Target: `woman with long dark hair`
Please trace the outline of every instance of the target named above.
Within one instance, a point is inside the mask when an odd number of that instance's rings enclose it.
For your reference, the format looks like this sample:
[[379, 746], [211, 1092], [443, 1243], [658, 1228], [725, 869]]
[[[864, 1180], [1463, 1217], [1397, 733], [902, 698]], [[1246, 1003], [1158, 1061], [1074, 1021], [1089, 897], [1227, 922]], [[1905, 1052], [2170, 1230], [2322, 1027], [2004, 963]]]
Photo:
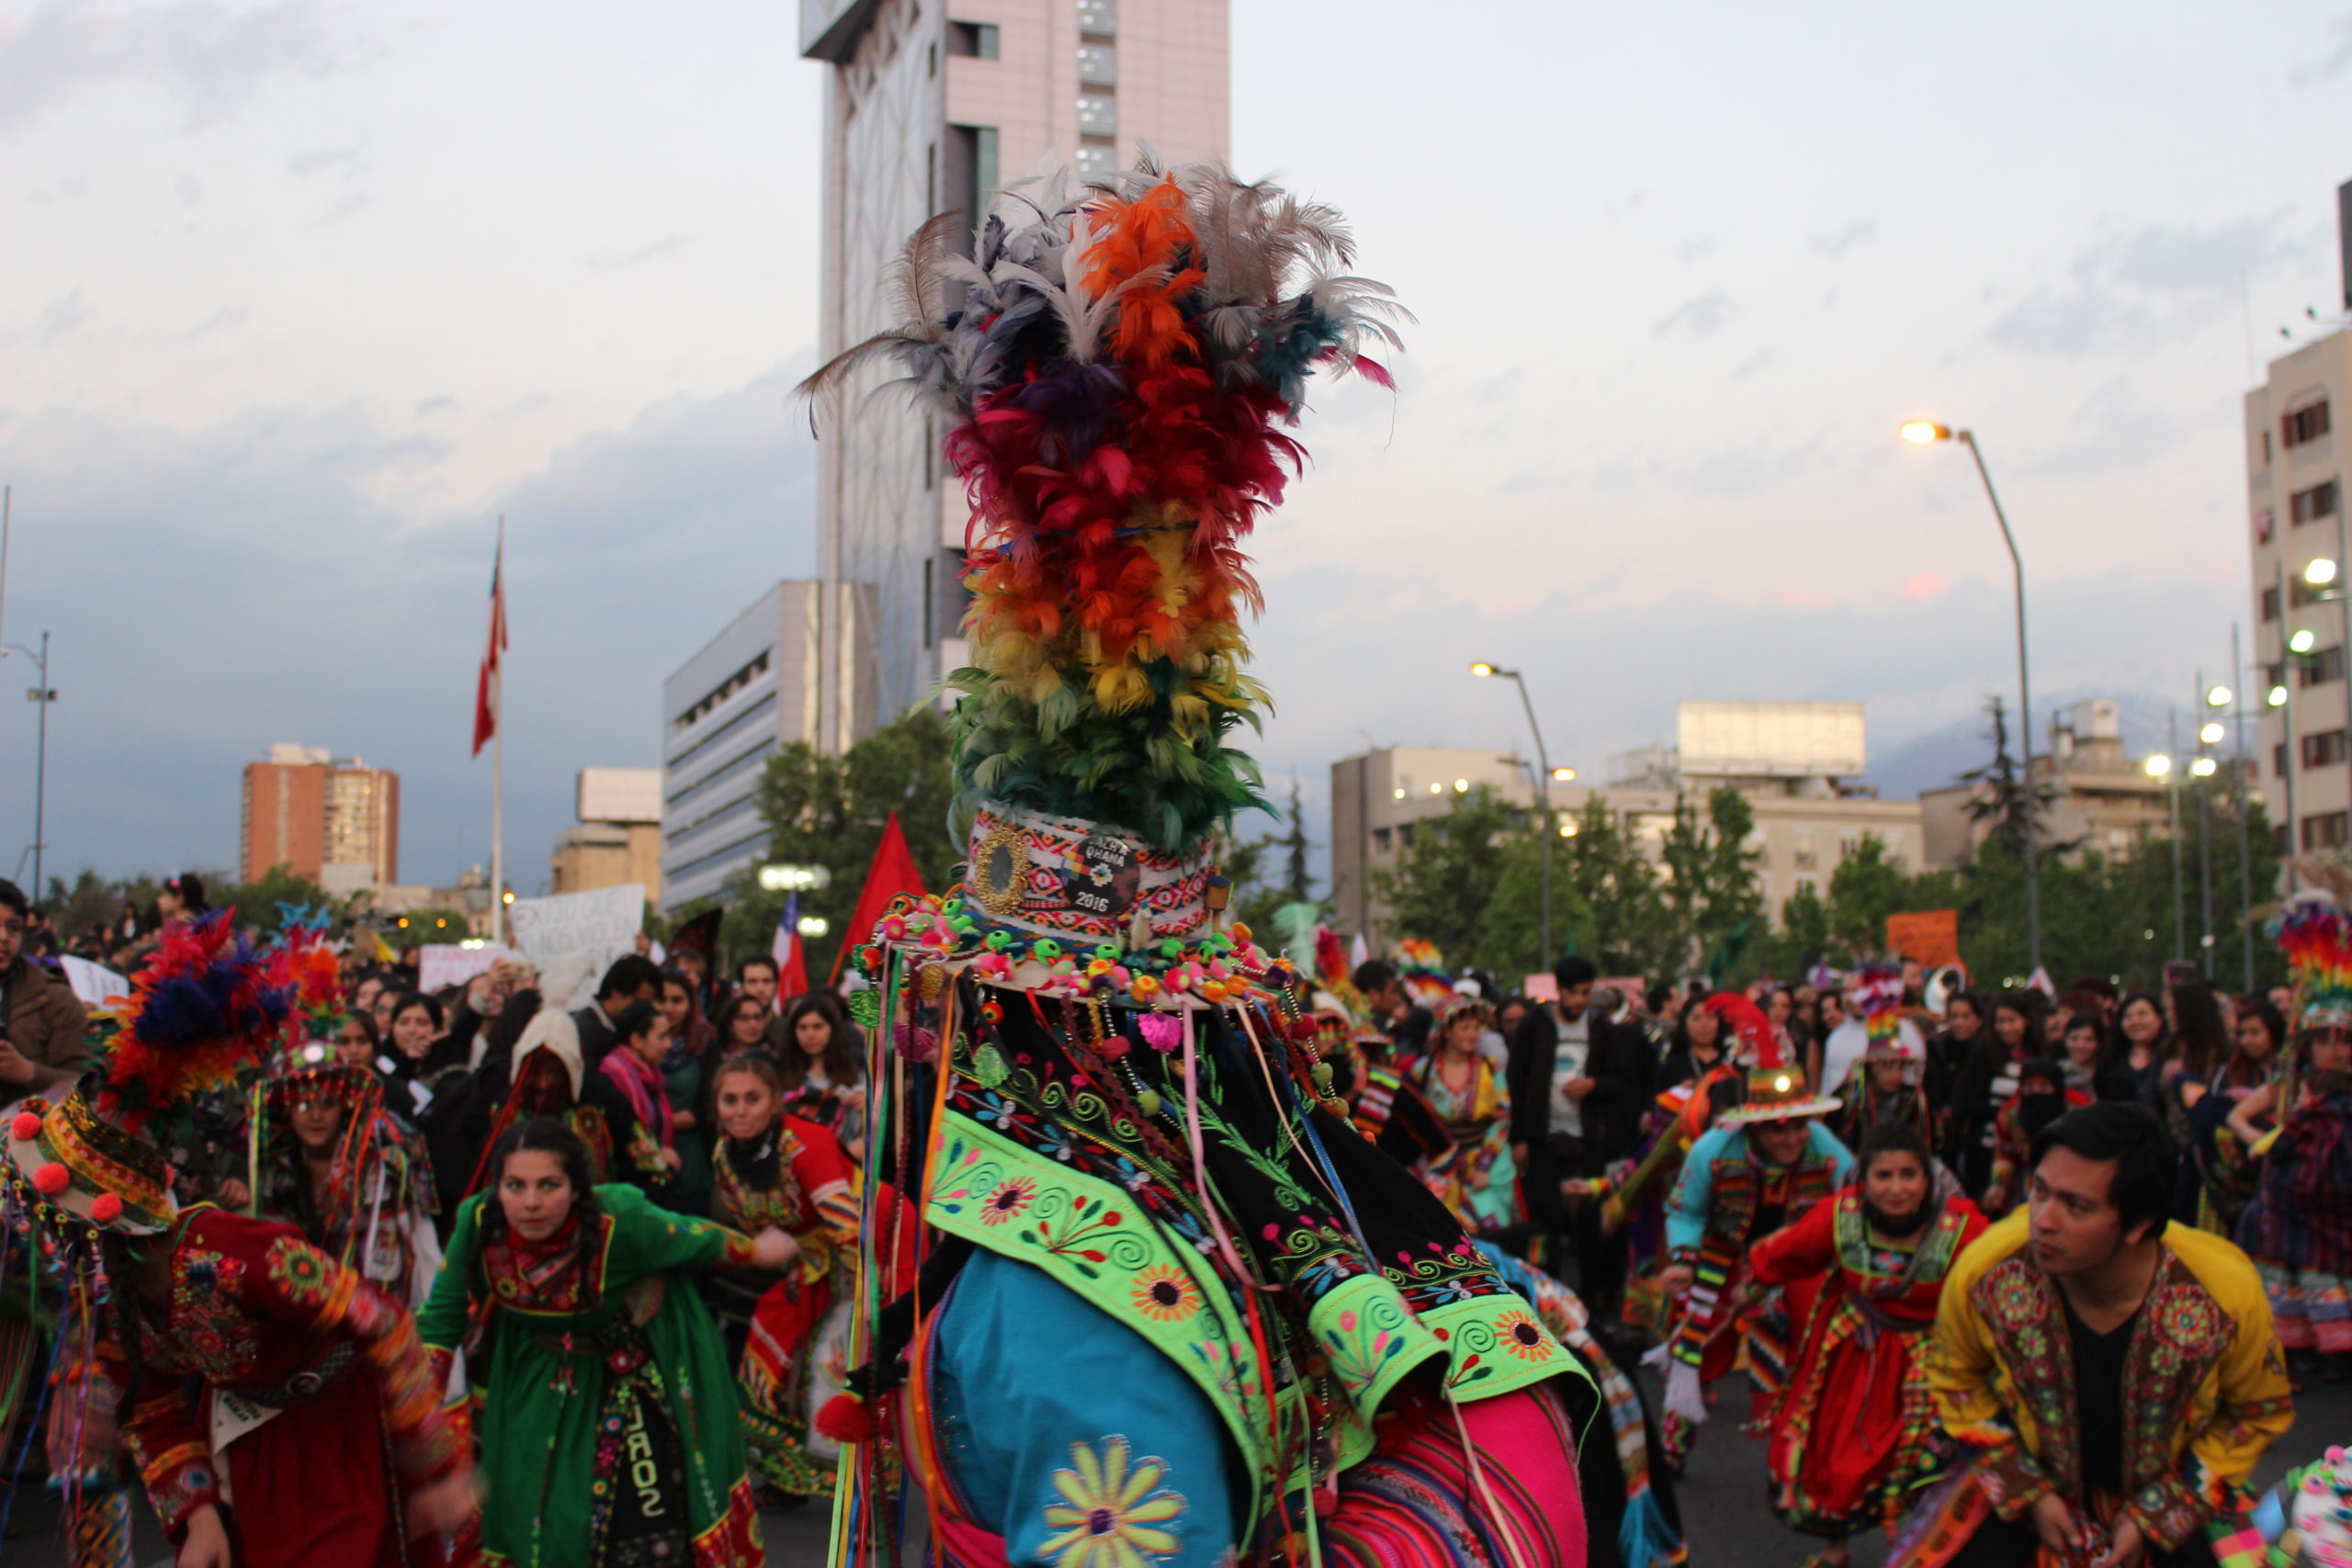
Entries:
[[2188, 1130], [2181, 1175], [2184, 1190], [2175, 1216], [2217, 1235], [2231, 1235], [2253, 1196], [2259, 1166], [2247, 1154], [2253, 1140], [2240, 1140], [2231, 1113], [2256, 1095], [2268, 1089], [2279, 1066], [2288, 1032], [2283, 1016], [2266, 998], [2249, 997], [2237, 1003], [2233, 1049], [2201, 1086], [2201, 1093], [2189, 1093], [2187, 1079], [2179, 1095]]
[[673, 1145], [681, 1159], [672, 1190], [673, 1205], [682, 1212], [700, 1214], [708, 1213], [713, 1177], [711, 1162], [714, 1072], [722, 1055], [716, 1047], [717, 1032], [703, 1015], [697, 987], [692, 976], [679, 967], [663, 969], [657, 1005], [663, 1019], [669, 1047], [661, 1066], [673, 1115]]
[[2044, 1000], [2037, 991], [2013, 990], [2004, 992], [1991, 1006], [1988, 1028], [1981, 1033], [1954, 1078], [1947, 1111], [1946, 1158], [1971, 1196], [1982, 1196], [1990, 1179], [1994, 1154], [1994, 1123], [2002, 1108], [2018, 1095], [2021, 1065], [2043, 1049], [2040, 1017]]
[[1502, 1071], [1478, 1048], [1485, 1023], [1484, 1008], [1476, 998], [1457, 994], [1438, 1008], [1430, 1036], [1431, 1050], [1407, 1074], [1447, 1128], [1451, 1141], [1446, 1150], [1421, 1164], [1416, 1174], [1473, 1235], [1493, 1234], [1512, 1226], [1521, 1218], [1517, 1190], [1518, 1171], [1510, 1141], [1510, 1101]]
[[628, 1185], [591, 1185], [586, 1148], [561, 1123], [537, 1118], [509, 1128], [492, 1155], [492, 1186], [461, 1207], [445, 1268], [417, 1323], [426, 1345], [447, 1352], [487, 1331], [489, 1348], [481, 1440], [491, 1506], [483, 1517], [482, 1546], [490, 1560], [525, 1568], [677, 1562], [703, 1568], [756, 1568], [763, 1560], [733, 1383], [718, 1335], [699, 1294], [678, 1277], [719, 1264], [781, 1269], [796, 1250], [781, 1231], [749, 1238], [725, 1227], [662, 1212]]
[[2125, 996], [2118, 1010], [2115, 1038], [2111, 1042], [2109, 1066], [2120, 1076], [2128, 1071], [2135, 1100], [2153, 1111], [2159, 1108], [2158, 1093], [2172, 1044], [2162, 1001], [2155, 994], [2140, 990]]
[[600, 1111], [610, 1133], [616, 1178], [634, 1183], [662, 1208], [674, 1207], [676, 1178], [683, 1162], [676, 1145], [676, 1114], [661, 1068], [670, 1051], [662, 1013], [652, 1002], [636, 1001], [624, 1008], [614, 1021], [615, 1043], [590, 1076], [582, 1097], [585, 1103]]
[[840, 998], [830, 991], [813, 991], [794, 998], [785, 1016], [783, 1048], [776, 1058], [785, 1089], [785, 1109], [831, 1130], [854, 1161], [863, 1161], [866, 1126], [864, 1043]]

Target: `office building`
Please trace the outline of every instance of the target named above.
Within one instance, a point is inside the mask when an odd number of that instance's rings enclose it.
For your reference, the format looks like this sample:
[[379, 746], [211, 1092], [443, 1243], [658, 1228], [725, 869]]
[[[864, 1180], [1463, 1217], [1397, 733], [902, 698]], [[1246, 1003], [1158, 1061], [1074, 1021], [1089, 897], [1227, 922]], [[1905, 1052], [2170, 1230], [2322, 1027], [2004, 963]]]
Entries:
[[[2142, 760], [2126, 756], [2118, 705], [2111, 699], [2091, 699], [2054, 713], [2046, 743], [2036, 748], [2030, 774], [2044, 801], [2036, 820], [2041, 844], [2071, 863], [2094, 851], [2112, 861], [2136, 854], [2150, 838], [2170, 831], [2169, 785], [2182, 781], [2149, 775]], [[1989, 784], [1964, 782], [1921, 793], [1926, 864], [1934, 869], [1958, 869], [1969, 863], [1996, 824], [1988, 809], [1995, 795]]]
[[399, 777], [394, 772], [368, 767], [360, 758], [335, 760], [327, 750], [281, 742], [271, 747], [267, 759], [247, 764], [243, 773], [239, 867], [243, 880], [253, 883], [280, 865], [339, 896], [398, 880], [399, 832]]
[[[757, 787], [764, 763], [786, 743], [801, 742], [827, 750], [820, 733], [820, 671], [830, 639], [838, 646], [839, 695], [849, 719], [840, 750], [876, 728], [876, 686], [872, 638], [862, 630], [872, 620], [873, 588], [844, 584], [837, 594], [818, 581], [785, 581], [766, 592], [663, 682], [662, 728], [660, 906], [666, 912], [721, 890], [732, 874], [757, 862], [765, 850], [767, 832], [757, 812]], [[842, 612], [829, 617], [822, 611], [829, 595]]]
[[[1657, 855], [1681, 798], [1701, 805], [1714, 787], [1736, 788], [1756, 817], [1748, 845], [1758, 853], [1758, 889], [1774, 917], [1801, 886], [1823, 889], [1839, 863], [1871, 835], [1885, 845], [1890, 862], [1914, 871], [1924, 863], [1921, 812], [1918, 803], [1881, 801], [1849, 780], [1864, 766], [1861, 705], [1688, 702], [1680, 705], [1678, 745], [1660, 743], [1611, 758], [1606, 784], [1555, 783], [1549, 788], [1550, 806], [1563, 822], [1580, 817], [1595, 801], [1647, 854]], [[1483, 786], [1522, 810], [1535, 806], [1534, 764], [1517, 753], [1446, 748], [1390, 747], [1339, 761], [1331, 769], [1332, 904], [1339, 928], [1379, 944], [1414, 933], [1390, 931], [1375, 883], [1379, 873], [1394, 871], [1419, 822], [1451, 810], [1453, 798]]]
[[[2253, 656], [2261, 665], [2252, 697], [2260, 701], [2256, 773], [2284, 852], [2336, 850], [2352, 841], [2352, 686], [2346, 679], [2346, 649], [2352, 647], [2352, 599], [2346, 599], [2346, 459], [2335, 426], [2352, 416], [2352, 328], [2338, 328], [2270, 362], [2265, 381], [2244, 398], [2251, 568], [2256, 627]], [[2352, 313], [2352, 182], [2338, 192], [2346, 310]]]
[[[994, 190], [1053, 164], [1096, 175], [1130, 163], [1146, 143], [1166, 163], [1226, 162], [1228, 143], [1228, 20], [1223, 0], [802, 0], [801, 53], [829, 66], [824, 124], [820, 352], [825, 358], [899, 322], [888, 275], [910, 234], [937, 212], [958, 209], [978, 224]], [[823, 639], [816, 737], [822, 750], [838, 752], [857, 739], [860, 700], [885, 721], [914, 705], [941, 676], [965, 662], [960, 575], [969, 508], [938, 455], [944, 430], [898, 397], [866, 398], [887, 373], [876, 367], [820, 408], [820, 547], [826, 605], [854, 615], [847, 583], [871, 591], [855, 633]], [[869, 661], [878, 690], [857, 689], [855, 661]]]
[[659, 904], [662, 880], [662, 818], [663, 770], [656, 768], [584, 768], [577, 775], [576, 824], [559, 836], [551, 862], [548, 891], [552, 894], [579, 892], [635, 883], [644, 886], [648, 900]]

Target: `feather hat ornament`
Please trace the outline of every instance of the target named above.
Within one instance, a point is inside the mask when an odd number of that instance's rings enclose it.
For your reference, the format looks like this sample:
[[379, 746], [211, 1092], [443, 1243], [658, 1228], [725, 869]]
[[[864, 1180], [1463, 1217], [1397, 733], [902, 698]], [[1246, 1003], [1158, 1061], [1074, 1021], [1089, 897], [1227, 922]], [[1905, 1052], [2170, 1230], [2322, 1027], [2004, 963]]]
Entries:
[[916, 231], [896, 268], [901, 325], [839, 355], [802, 387], [838, 418], [852, 384], [871, 384], [877, 361], [898, 371], [890, 381], [945, 422], [944, 451], [970, 500], [966, 572], [971, 664], [950, 676], [962, 801], [1108, 825], [1158, 852], [1192, 854], [1243, 808], [1264, 807], [1257, 766], [1234, 742], [1240, 725], [1259, 726], [1268, 695], [1245, 671], [1250, 653], [1239, 618], [1261, 604], [1244, 547], [1306, 456], [1291, 435], [1313, 374], [1353, 372], [1390, 384], [1367, 347], [1400, 345], [1394, 323], [1406, 316], [1385, 287], [1351, 274], [1352, 241], [1333, 209], [1204, 165], [1164, 170], [1150, 163], [1088, 186], [1056, 175], [1003, 192], [966, 255], [963, 216], [945, 213]]
[[2352, 913], [2324, 891], [2307, 888], [2290, 897], [2280, 914], [2271, 924], [2271, 932], [2288, 964], [2293, 979], [2299, 1028], [2352, 1025]]
[[1739, 1052], [1747, 1055], [1753, 1066], [1778, 1069], [1785, 1063], [1785, 1053], [1780, 1036], [1752, 999], [1738, 991], [1720, 991], [1707, 998], [1702, 1007], [1721, 1016], [1726, 1029], [1737, 1042]]

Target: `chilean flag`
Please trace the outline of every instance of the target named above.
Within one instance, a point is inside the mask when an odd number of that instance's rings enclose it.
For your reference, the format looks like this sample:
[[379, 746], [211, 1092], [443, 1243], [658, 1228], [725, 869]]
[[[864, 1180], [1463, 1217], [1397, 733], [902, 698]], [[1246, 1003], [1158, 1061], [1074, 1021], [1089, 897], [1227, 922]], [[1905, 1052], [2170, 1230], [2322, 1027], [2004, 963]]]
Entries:
[[503, 523], [502, 519], [491, 587], [487, 647], [480, 670], [472, 753], [477, 757], [484, 745], [496, 734], [502, 707], [500, 685], [502, 654], [508, 642], [503, 588]]
[[797, 891], [789, 897], [773, 939], [772, 954], [779, 976], [775, 1005], [779, 1012], [794, 999], [811, 990], [797, 928]]

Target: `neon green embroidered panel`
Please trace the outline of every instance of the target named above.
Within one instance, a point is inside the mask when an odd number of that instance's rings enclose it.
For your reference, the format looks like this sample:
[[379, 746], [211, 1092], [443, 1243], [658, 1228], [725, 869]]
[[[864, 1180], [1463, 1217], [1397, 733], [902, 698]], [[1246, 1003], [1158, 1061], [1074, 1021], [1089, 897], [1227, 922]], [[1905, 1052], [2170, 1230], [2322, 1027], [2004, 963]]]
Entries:
[[1470, 1403], [1513, 1392], [1565, 1371], [1583, 1370], [1519, 1295], [1509, 1292], [1446, 1303], [1417, 1315], [1391, 1282], [1368, 1273], [1350, 1279], [1323, 1297], [1310, 1314], [1309, 1324], [1355, 1416], [1369, 1423], [1401, 1379], [1439, 1354], [1448, 1357], [1446, 1389], [1457, 1402]]
[[1452, 1359], [1446, 1388], [1456, 1403], [1467, 1404], [1515, 1392], [1559, 1374], [1572, 1372], [1589, 1378], [1581, 1365], [1540, 1321], [1532, 1306], [1513, 1292], [1449, 1303], [1422, 1314], [1421, 1322], [1445, 1342]]
[[[1029, 1150], [951, 1111], [944, 1113], [935, 1142], [924, 1209], [926, 1222], [1004, 1257], [1035, 1267], [1142, 1337], [1193, 1379], [1218, 1411], [1253, 1475], [1252, 1516], [1264, 1499], [1272, 1469], [1264, 1376], [1249, 1332], [1221, 1285], [1120, 1188]], [[1283, 1389], [1280, 1397], [1285, 1426], [1296, 1420], [1295, 1389]]]

